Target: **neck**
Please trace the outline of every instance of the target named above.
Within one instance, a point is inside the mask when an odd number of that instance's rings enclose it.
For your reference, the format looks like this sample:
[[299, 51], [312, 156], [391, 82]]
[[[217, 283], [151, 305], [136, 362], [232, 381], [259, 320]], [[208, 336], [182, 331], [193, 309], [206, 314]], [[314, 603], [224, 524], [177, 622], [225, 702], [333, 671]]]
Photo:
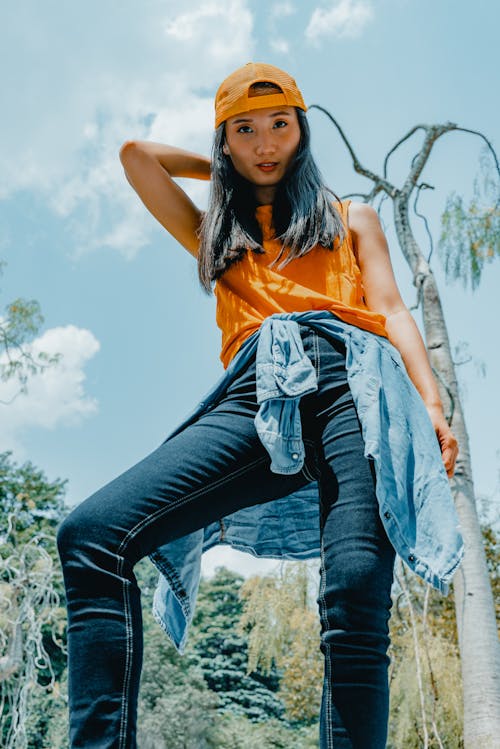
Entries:
[[257, 205], [262, 205], [273, 204], [276, 192], [276, 186], [256, 186], [254, 190], [255, 198]]

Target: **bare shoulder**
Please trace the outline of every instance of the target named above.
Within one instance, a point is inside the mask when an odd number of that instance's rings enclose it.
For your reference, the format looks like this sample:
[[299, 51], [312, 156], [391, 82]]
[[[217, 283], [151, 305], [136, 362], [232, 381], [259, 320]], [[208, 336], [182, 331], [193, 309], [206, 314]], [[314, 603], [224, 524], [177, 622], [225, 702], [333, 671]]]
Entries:
[[351, 201], [348, 208], [347, 221], [351, 237], [353, 250], [357, 261], [360, 266], [365, 262], [367, 253], [376, 241], [380, 244], [385, 244], [385, 239], [377, 211], [371, 206], [365, 203]]
[[349, 228], [356, 234], [362, 234], [367, 230], [372, 230], [377, 227], [380, 228], [380, 220], [377, 212], [370, 204], [352, 201], [349, 206], [348, 211]]

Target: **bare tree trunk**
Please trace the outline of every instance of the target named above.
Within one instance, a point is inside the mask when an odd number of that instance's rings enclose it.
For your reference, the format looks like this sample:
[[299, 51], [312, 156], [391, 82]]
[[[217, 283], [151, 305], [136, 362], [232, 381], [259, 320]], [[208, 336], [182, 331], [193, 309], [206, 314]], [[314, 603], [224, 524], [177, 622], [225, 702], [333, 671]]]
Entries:
[[500, 650], [497, 636], [494, 605], [479, 522], [476, 509], [468, 433], [464, 419], [443, 311], [435, 279], [411, 234], [407, 214], [408, 202], [396, 198], [394, 205], [396, 230], [400, 245], [414, 273], [414, 283], [421, 291], [423, 318], [427, 349], [432, 368], [437, 374], [437, 380], [446, 414], [459, 444], [460, 451], [451, 485], [460, 521], [465, 547], [464, 559], [454, 579], [454, 593], [463, 682], [464, 704], [464, 740], [466, 749], [494, 749], [500, 740]]
[[[453, 583], [462, 672], [464, 703], [464, 749], [494, 749], [500, 744], [500, 647], [497, 635], [494, 605], [479, 521], [477, 515], [468, 436], [458, 391], [457, 380], [445, 321], [439, 294], [434, 276], [415, 238], [409, 221], [408, 208], [412, 193], [422, 187], [418, 181], [436, 140], [445, 133], [460, 130], [478, 135], [485, 141], [493, 154], [498, 170], [498, 161], [490, 143], [483, 134], [448, 123], [441, 125], [416, 125], [387, 153], [382, 177], [362, 166], [340, 126], [328, 111], [316, 105], [310, 105], [325, 113], [337, 129], [352, 158], [355, 171], [369, 179], [373, 186], [370, 193], [359, 195], [366, 202], [372, 202], [379, 192], [386, 193], [393, 201], [395, 227], [401, 250], [413, 273], [413, 280], [422, 303], [423, 321], [427, 348], [431, 365], [436, 376], [445, 412], [459, 444], [459, 453], [454, 477], [450, 479], [465, 545], [464, 561], [455, 576]], [[425, 136], [421, 148], [412, 160], [407, 179], [401, 189], [388, 182], [386, 174], [388, 161], [393, 152], [418, 130], [424, 130]]]

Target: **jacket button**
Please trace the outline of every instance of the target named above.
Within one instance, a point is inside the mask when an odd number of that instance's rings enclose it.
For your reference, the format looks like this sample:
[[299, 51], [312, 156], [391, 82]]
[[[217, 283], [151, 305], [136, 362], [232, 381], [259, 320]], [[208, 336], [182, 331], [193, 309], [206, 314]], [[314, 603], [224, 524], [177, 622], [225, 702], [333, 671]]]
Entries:
[[412, 554], [411, 553], [408, 557], [408, 561], [413, 563], [415, 560], [415, 556]]
[[292, 456], [291, 456], [293, 460], [298, 460], [299, 458], [299, 457], [298, 453], [292, 453]]
[[384, 514], [384, 516], [386, 519], [390, 519], [391, 517], [391, 513], [389, 511], [385, 511]]

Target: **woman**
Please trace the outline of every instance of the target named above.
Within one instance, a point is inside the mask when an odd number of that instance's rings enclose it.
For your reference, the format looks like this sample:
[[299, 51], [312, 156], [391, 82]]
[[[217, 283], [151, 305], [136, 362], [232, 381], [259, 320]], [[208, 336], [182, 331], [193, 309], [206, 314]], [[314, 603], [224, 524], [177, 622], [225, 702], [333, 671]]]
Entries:
[[[136, 747], [136, 707], [142, 656], [140, 594], [132, 567], [148, 554], [162, 574], [156, 600], [156, 615], [181, 651], [195, 600], [200, 551], [221, 540], [267, 556], [297, 558], [321, 554], [320, 613], [325, 672], [320, 721], [321, 748], [381, 749], [386, 743], [388, 709], [387, 646], [395, 549], [413, 570], [445, 593], [463, 552], [446, 475], [453, 476], [458, 444], [447, 424], [421, 336], [397, 289], [386, 242], [375, 211], [366, 205], [331, 199], [311, 155], [305, 103], [292, 77], [274, 66], [250, 63], [231, 74], [220, 86], [215, 99], [216, 129], [212, 160], [174, 147], [146, 142], [126, 142], [119, 153], [128, 180], [152, 214], [198, 261], [199, 279], [208, 292], [215, 285], [225, 375], [200, 406], [156, 451], [74, 509], [59, 529], [58, 544], [67, 590], [71, 747]], [[207, 213], [200, 211], [173, 179], [177, 176], [212, 180]]]

